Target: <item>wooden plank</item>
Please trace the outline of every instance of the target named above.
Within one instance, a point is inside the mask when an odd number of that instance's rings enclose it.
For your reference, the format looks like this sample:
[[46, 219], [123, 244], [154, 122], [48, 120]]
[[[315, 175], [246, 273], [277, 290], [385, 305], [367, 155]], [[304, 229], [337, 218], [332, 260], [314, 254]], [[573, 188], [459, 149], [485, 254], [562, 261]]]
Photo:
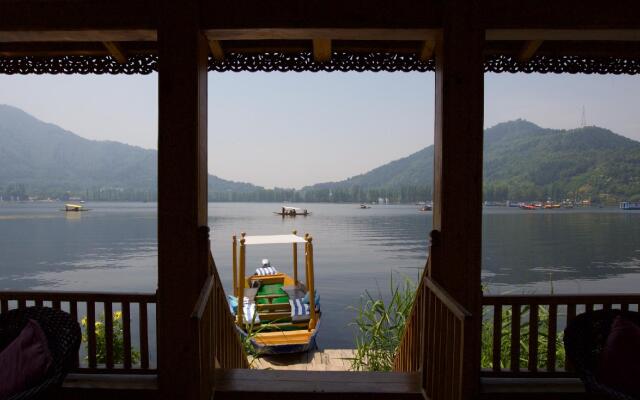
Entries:
[[105, 346], [105, 359], [107, 368], [113, 368], [114, 363], [113, 360], [113, 316], [112, 303], [106, 302], [104, 306]]
[[521, 62], [528, 62], [535, 54], [544, 41], [542, 40], [530, 40], [525, 42], [518, 56], [518, 60]]
[[536, 372], [538, 363], [538, 327], [539, 323], [538, 312], [538, 305], [532, 303], [529, 310], [529, 348], [528, 367], [529, 371]]
[[122, 313], [123, 335], [123, 361], [124, 369], [131, 369], [132, 365], [132, 361], [131, 330], [131, 324], [130, 303], [125, 301], [121, 303], [122, 307]]
[[313, 46], [313, 57], [316, 62], [326, 62], [331, 59], [332, 51], [332, 46], [330, 38], [316, 38], [312, 40]]
[[492, 355], [493, 363], [493, 371], [501, 371], [501, 356], [502, 324], [502, 305], [494, 305], [493, 333]]
[[120, 64], [125, 64], [127, 61], [127, 57], [121, 46], [117, 43], [112, 41], [106, 41], [102, 43], [108, 51], [112, 58], [116, 60]]
[[482, 301], [483, 305], [494, 305], [499, 304], [506, 305], [519, 304], [517, 305], [538, 304], [574, 305], [589, 304], [601, 304], [607, 302], [614, 304], [621, 304], [625, 303], [630, 304], [637, 303], [640, 299], [640, 295], [634, 294], [601, 294], [585, 295], [583, 294], [569, 295], [486, 295], [482, 297]]
[[433, 58], [434, 55], [436, 42], [435, 39], [431, 39], [423, 42], [421, 46], [419, 54], [419, 58], [423, 61], [427, 61]]
[[120, 42], [143, 41], [156, 41], [156, 32], [152, 30], [75, 30], [68, 31], [66, 30], [30, 30], [20, 31], [0, 30], [0, 43], [17, 42]]
[[501, 41], [508, 40], [526, 41], [535, 47], [535, 42], [552, 41], [640, 41], [640, 30], [636, 29], [487, 29], [486, 34], [486, 40], [493, 41], [497, 40]]
[[110, 292], [77, 292], [55, 291], [2, 291], [0, 294], [0, 299], [24, 301], [29, 300], [58, 301], [59, 302], [73, 300], [83, 302], [87, 301], [100, 302], [117, 302], [125, 300], [133, 302], [143, 301], [151, 303], [155, 303], [156, 295], [153, 293], [132, 293]]
[[88, 347], [87, 348], [89, 368], [95, 368], [97, 365], [96, 351], [95, 316], [95, 302], [89, 301], [87, 304], [87, 325], [86, 330]]
[[225, 56], [224, 52], [221, 45], [220, 41], [218, 40], [210, 39], [212, 40], [208, 40], [208, 43], [209, 49], [215, 61], [220, 61], [224, 60]]
[[200, 360], [202, 356], [197, 343], [192, 340], [198, 332], [185, 332], [186, 328], [192, 329], [191, 315], [201, 290], [209, 273], [208, 251], [199, 228], [208, 226], [207, 209], [207, 69], [209, 46], [199, 26], [203, 11], [198, 1], [177, 2], [172, 0], [159, 0], [158, 55], [161, 61], [158, 65], [158, 284], [157, 329], [158, 373], [171, 379], [160, 379], [160, 390], [165, 398], [185, 398], [189, 399], [209, 397], [210, 393], [201, 393]]

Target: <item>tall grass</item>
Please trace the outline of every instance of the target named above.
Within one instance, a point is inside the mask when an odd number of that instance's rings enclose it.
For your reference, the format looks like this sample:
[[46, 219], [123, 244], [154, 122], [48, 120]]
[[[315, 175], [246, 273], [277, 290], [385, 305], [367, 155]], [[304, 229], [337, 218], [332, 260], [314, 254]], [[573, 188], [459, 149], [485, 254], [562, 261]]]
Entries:
[[405, 277], [403, 285], [396, 285], [392, 276], [390, 284], [390, 295], [389, 300], [385, 301], [380, 291], [375, 298], [368, 290], [361, 296], [359, 306], [355, 308], [357, 316], [352, 325], [357, 327], [355, 339], [356, 348], [352, 362], [351, 369], [359, 371], [390, 371], [393, 367], [394, 359], [403, 336], [406, 323], [411, 311], [416, 292], [416, 284], [410, 279]]
[[[356, 348], [351, 363], [351, 369], [361, 371], [388, 371], [392, 370], [395, 357], [403, 336], [406, 323], [411, 311], [416, 292], [416, 283], [405, 277], [404, 284], [398, 285], [391, 279], [389, 300], [385, 301], [379, 290], [375, 297], [368, 290], [361, 296], [359, 306], [354, 309], [358, 312], [355, 321], [351, 324], [357, 328], [355, 339]], [[546, 307], [538, 305], [538, 350], [537, 365], [539, 369], [546, 369], [549, 343], [548, 331], [549, 327], [549, 313]], [[493, 368], [493, 320], [486, 315], [489, 307], [483, 307], [483, 318], [481, 336], [481, 368]], [[499, 334], [501, 338], [501, 368], [507, 369], [511, 367], [511, 343], [512, 309], [506, 306], [502, 311], [502, 325]], [[520, 312], [521, 323], [520, 328], [520, 351], [519, 366], [524, 369], [528, 368], [530, 328], [528, 317], [530, 306], [522, 306]], [[556, 368], [564, 368], [565, 352], [563, 342], [563, 335], [560, 331], [556, 337]]]

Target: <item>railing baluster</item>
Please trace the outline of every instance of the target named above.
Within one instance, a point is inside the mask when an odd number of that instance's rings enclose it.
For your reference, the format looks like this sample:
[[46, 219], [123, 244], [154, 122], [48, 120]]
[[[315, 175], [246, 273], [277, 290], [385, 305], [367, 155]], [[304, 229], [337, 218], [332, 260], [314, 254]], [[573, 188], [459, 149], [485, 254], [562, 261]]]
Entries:
[[43, 300], [41, 299], [36, 299], [35, 302], [35, 306], [42, 307], [43, 305]]
[[18, 307], [19, 309], [26, 308], [26, 300], [24, 299], [19, 299], [17, 303], [18, 303]]
[[96, 344], [95, 323], [95, 301], [87, 301], [87, 322], [86, 331], [87, 329], [88, 356], [89, 368], [97, 368]]
[[139, 302], [139, 315], [140, 337], [140, 361], [142, 369], [149, 369], [149, 360], [148, 337], [148, 328], [147, 321], [148, 323], [147, 310], [147, 302]]
[[621, 310], [624, 312], [628, 312], [629, 310], [629, 304], [625, 303], [621, 304]]
[[511, 371], [515, 372], [519, 371], [520, 365], [520, 325], [521, 327], [520, 304], [516, 304], [512, 305], [511, 326], [511, 344], [510, 349], [511, 353], [510, 364]]
[[[74, 321], [78, 321], [77, 301], [72, 300], [70, 301], [69, 302], [69, 312], [71, 316]], [[74, 363], [74, 368], [78, 368], [80, 364], [79, 356], [80, 358], [79, 351], [75, 358]]]
[[603, 310], [611, 310], [612, 308], [612, 304], [610, 303], [604, 303], [603, 306]]
[[113, 318], [112, 303], [106, 301], [104, 302], [105, 338], [105, 359], [106, 367], [110, 369], [114, 367], [113, 356]]
[[2, 313], [7, 312], [9, 308], [8, 307], [8, 300], [5, 298], [4, 298], [0, 300], [0, 312]]
[[529, 371], [533, 372], [537, 372], [538, 356], [538, 304], [530, 304], [529, 313], [529, 354], [528, 367]]
[[131, 369], [132, 365], [132, 352], [131, 341], [130, 304], [128, 301], [124, 301], [121, 303], [122, 309], [123, 338], [123, 367], [127, 370]]
[[53, 300], [52, 303], [52, 308], [58, 310], [60, 310], [61, 306], [61, 304], [60, 300]]
[[547, 370], [552, 372], [556, 370], [556, 353], [557, 331], [557, 304], [549, 304], [548, 337], [548, 341], [547, 348], [548, 352], [547, 357]]
[[501, 350], [502, 328], [502, 305], [496, 304], [494, 307], [493, 334], [493, 371], [501, 371]]
[[585, 311], [588, 312], [592, 312], [594, 309], [594, 304], [592, 303], [590, 303], [585, 305]]

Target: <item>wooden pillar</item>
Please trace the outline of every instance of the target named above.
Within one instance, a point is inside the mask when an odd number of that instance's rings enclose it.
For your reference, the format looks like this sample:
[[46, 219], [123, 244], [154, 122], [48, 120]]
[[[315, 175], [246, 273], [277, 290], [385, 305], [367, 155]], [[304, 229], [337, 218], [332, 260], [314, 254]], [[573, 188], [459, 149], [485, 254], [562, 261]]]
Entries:
[[436, 45], [435, 114], [434, 201], [433, 228], [441, 232], [436, 243], [437, 255], [431, 264], [430, 277], [439, 284], [472, 314], [471, 323], [466, 326], [464, 334], [463, 399], [471, 398], [477, 395], [479, 384], [479, 371], [481, 312], [481, 270], [483, 143], [483, 87], [484, 79], [482, 49], [484, 42], [484, 32], [480, 25], [479, 0], [448, 0], [443, 7], [444, 16], [442, 34]]
[[207, 225], [207, 63], [208, 45], [199, 28], [199, 2], [195, 0], [176, 1], [172, 0], [160, 0], [160, 22], [158, 31], [159, 63], [158, 86], [159, 90], [158, 129], [158, 288], [157, 329], [159, 384], [161, 397], [169, 399], [195, 399], [198, 395], [198, 385], [193, 383], [198, 376], [198, 346], [189, 334], [190, 316], [207, 275], [207, 258], [201, 256], [210, 250], [204, 248], [206, 241], [198, 240], [198, 227]]

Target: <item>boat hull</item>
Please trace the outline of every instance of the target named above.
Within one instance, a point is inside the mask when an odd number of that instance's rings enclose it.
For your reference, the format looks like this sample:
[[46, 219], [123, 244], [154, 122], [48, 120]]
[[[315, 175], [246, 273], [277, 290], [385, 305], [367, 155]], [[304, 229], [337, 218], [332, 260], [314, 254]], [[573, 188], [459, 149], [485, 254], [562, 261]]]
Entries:
[[[320, 325], [320, 318], [312, 335], [310, 335], [309, 341], [305, 343], [293, 344], [288, 344], [268, 345], [260, 343], [254, 338], [250, 338], [250, 342], [255, 351], [259, 355], [277, 355], [286, 354], [301, 353], [317, 349], [317, 342], [316, 340]], [[248, 334], [238, 326], [235, 326], [244, 342], [248, 336]]]

